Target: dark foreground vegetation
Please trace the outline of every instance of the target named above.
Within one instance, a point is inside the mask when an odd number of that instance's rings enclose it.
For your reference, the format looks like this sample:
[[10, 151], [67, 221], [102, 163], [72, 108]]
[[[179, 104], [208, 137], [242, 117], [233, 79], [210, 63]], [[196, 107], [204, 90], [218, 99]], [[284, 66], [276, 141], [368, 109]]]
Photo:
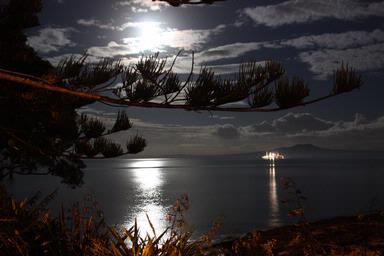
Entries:
[[363, 214], [355, 216], [339, 217], [308, 223], [300, 223], [293, 225], [281, 227], [265, 231], [254, 231], [248, 233], [241, 238], [221, 243], [216, 248], [225, 255], [383, 255], [384, 251], [384, 215], [382, 211], [369, 214]]
[[[219, 228], [219, 224], [215, 223], [207, 233], [196, 240], [191, 240], [192, 232], [188, 231], [184, 215], [189, 206], [189, 198], [185, 196], [177, 200], [168, 217], [169, 225], [161, 234], [157, 234], [149, 219], [154, 235], [143, 236], [140, 232], [140, 228], [135, 224], [129, 229], [123, 229], [107, 225], [104, 220], [102, 212], [97, 209], [90, 199], [74, 206], [69, 210], [60, 209], [57, 217], [53, 217], [47, 208], [47, 204], [54, 198], [54, 193], [41, 200], [38, 195], [25, 200], [16, 200], [8, 195], [5, 188], [1, 186], [0, 193], [0, 255], [101, 255], [126, 256], [173, 255], [177, 256], [192, 255], [384, 255], [384, 211], [379, 211], [347, 217], [339, 217], [310, 223], [302, 219], [296, 224], [265, 231], [252, 231], [238, 238], [213, 243], [213, 239]], [[303, 216], [303, 212], [298, 208], [291, 212], [291, 215]]]

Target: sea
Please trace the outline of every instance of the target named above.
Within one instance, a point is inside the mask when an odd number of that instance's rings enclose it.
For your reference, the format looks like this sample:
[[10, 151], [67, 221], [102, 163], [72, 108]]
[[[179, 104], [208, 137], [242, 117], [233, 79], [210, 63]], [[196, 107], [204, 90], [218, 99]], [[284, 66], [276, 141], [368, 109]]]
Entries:
[[[236, 236], [254, 230], [263, 230], [298, 222], [298, 217], [289, 215], [289, 210], [299, 207], [297, 199], [301, 198], [299, 203], [304, 207], [305, 217], [311, 221], [333, 217], [372, 212], [384, 208], [384, 159], [310, 159], [288, 159], [272, 162], [249, 156], [214, 156], [208, 157], [144, 158], [129, 159], [93, 160], [86, 161], [87, 167], [84, 171], [84, 185], [74, 188], [61, 183], [59, 178], [51, 176], [17, 176], [12, 180], [7, 180], [6, 185], [11, 194], [20, 199], [29, 197], [39, 191], [43, 196], [57, 190], [57, 194], [50, 204], [51, 212], [55, 215], [62, 204], [66, 209], [77, 202], [86, 204], [92, 202], [93, 206], [102, 211], [108, 224], [130, 228], [136, 220], [142, 234], [153, 234], [148, 220], [149, 218], [156, 232], [160, 232], [170, 225], [168, 216], [172, 211], [176, 201], [182, 197], [188, 196], [189, 208], [184, 214], [188, 229], [197, 237], [209, 231], [215, 221], [221, 221], [221, 226], [218, 235], [224, 237]], [[282, 186], [282, 181], [292, 181], [294, 185], [289, 188]]]

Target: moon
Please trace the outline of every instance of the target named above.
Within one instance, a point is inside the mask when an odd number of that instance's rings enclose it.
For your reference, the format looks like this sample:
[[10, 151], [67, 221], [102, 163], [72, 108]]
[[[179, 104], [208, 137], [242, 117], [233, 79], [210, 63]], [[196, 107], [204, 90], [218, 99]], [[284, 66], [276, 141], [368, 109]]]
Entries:
[[167, 40], [166, 35], [161, 27], [161, 23], [159, 22], [141, 22], [138, 27], [139, 31], [138, 44], [139, 51], [143, 52], [144, 51], [151, 51], [153, 52], [157, 51], [161, 51], [161, 46], [164, 45], [164, 40]]

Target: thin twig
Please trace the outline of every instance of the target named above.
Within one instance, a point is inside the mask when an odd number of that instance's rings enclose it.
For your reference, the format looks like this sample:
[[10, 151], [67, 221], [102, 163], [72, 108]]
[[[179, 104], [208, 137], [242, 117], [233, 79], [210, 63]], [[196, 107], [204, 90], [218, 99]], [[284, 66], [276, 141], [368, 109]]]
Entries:
[[112, 81], [103, 86], [101, 86], [98, 88], [92, 91], [97, 92], [102, 92], [109, 89], [108, 87], [109, 87], [115, 83], [117, 79], [117, 74], [112, 80]]
[[194, 67], [194, 52], [192, 52], [192, 61], [191, 70], [189, 75], [187, 79], [184, 84], [174, 97], [170, 100], [170, 103], [172, 103], [177, 97], [181, 92], [182, 91], [183, 91], [188, 84], [191, 78], [192, 78]]
[[[182, 52], [182, 50], [180, 50], [175, 57], [170, 67], [167, 72], [159, 82], [159, 85], [163, 88], [165, 82], [167, 78], [172, 71], [177, 59]], [[168, 103], [168, 95], [165, 93], [164, 92], [165, 102], [162, 102], [166, 104]]]

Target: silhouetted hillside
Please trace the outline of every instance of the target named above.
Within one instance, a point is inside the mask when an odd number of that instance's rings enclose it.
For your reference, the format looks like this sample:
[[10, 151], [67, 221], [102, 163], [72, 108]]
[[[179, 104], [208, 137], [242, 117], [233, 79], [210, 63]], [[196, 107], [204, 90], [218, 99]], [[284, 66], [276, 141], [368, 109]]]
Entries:
[[298, 144], [291, 147], [283, 147], [274, 149], [273, 151], [277, 151], [284, 154], [288, 158], [384, 158], [384, 152], [380, 151], [368, 151], [338, 150], [319, 147], [311, 144]]

